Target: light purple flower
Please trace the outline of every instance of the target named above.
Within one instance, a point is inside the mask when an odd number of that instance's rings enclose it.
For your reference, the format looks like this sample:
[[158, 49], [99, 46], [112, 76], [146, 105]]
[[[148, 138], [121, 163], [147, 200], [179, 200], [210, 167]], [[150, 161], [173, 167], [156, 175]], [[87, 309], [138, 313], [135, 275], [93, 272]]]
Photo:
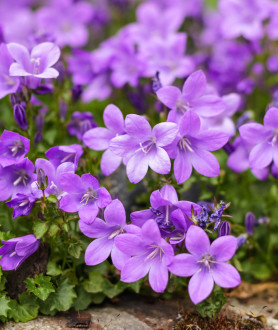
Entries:
[[98, 127], [92, 129], [85, 133], [83, 137], [83, 141], [90, 149], [97, 150], [105, 150], [102, 156], [101, 163], [101, 170], [104, 175], [109, 175], [115, 171], [120, 165], [123, 157], [117, 155], [110, 150], [109, 144], [112, 138], [125, 134], [124, 119], [121, 110], [113, 104], [109, 104], [105, 109], [103, 115], [104, 122], [107, 128]]
[[104, 210], [104, 217], [105, 221], [97, 217], [93, 223], [89, 224], [81, 219], [79, 222], [80, 229], [84, 235], [93, 238], [97, 238], [92, 242], [90, 243], [85, 252], [85, 263], [88, 265], [96, 265], [106, 260], [109, 256], [111, 254], [112, 261], [116, 268], [121, 269], [129, 258], [129, 256], [118, 249], [114, 243], [114, 239], [120, 234], [124, 233], [130, 227], [126, 223], [126, 213], [123, 204], [117, 199], [111, 202]]
[[[132, 212], [130, 216], [132, 223], [138, 226], [142, 227], [145, 222], [150, 219], [154, 220], [162, 231], [165, 230], [170, 230], [174, 225], [180, 227], [184, 227], [185, 229], [193, 223], [187, 217], [191, 217], [191, 211], [192, 209], [197, 212], [201, 210], [200, 206], [191, 202], [185, 201], [179, 201], [176, 191], [173, 186], [169, 185], [165, 185], [159, 190], [153, 191], [150, 198], [151, 207], [149, 209], [140, 211]], [[177, 213], [173, 220], [172, 214], [178, 209], [182, 211], [182, 217], [177, 224]]]
[[38, 249], [40, 242], [33, 234], [24, 236], [13, 238], [7, 241], [1, 241], [4, 245], [0, 249], [0, 255], [2, 255], [0, 262], [1, 267], [3, 271], [15, 270], [31, 255]]
[[0, 201], [3, 201], [7, 199], [11, 196], [15, 196], [19, 193], [23, 194], [27, 194], [31, 192], [31, 183], [36, 180], [36, 176], [34, 173], [34, 165], [27, 157], [19, 162], [5, 167], [0, 167]]
[[174, 166], [174, 173], [178, 183], [181, 183], [187, 180], [191, 175], [193, 166], [196, 171], [205, 176], [212, 177], [218, 176], [220, 172], [220, 169], [218, 161], [215, 156], [208, 151], [214, 151], [219, 149], [226, 144], [229, 136], [221, 131], [213, 130], [201, 130], [201, 123], [200, 119], [196, 113], [190, 110], [185, 113], [182, 118], [179, 125], [179, 135], [172, 144], [166, 147], [167, 152], [171, 158], [175, 159]]
[[170, 272], [178, 276], [187, 277], [192, 276], [189, 282], [188, 291], [189, 289], [189, 295], [194, 304], [197, 304], [206, 299], [212, 291], [214, 286], [214, 282], [219, 286], [225, 288], [232, 288], [238, 286], [241, 282], [240, 276], [237, 270], [231, 265], [226, 262], [232, 258], [236, 251], [237, 247], [237, 239], [231, 235], [219, 237], [210, 245], [209, 237], [207, 235], [204, 230], [196, 226], [190, 226], [186, 235], [186, 247], [190, 254], [180, 254], [174, 257], [173, 261], [169, 267]]
[[27, 48], [19, 44], [11, 43], [7, 45], [9, 52], [16, 62], [11, 65], [10, 70], [10, 75], [12, 76], [33, 77], [41, 79], [42, 78], [57, 78], [59, 74], [57, 70], [52, 67], [58, 60], [60, 56], [60, 51], [59, 47], [54, 44], [49, 42], [45, 42], [38, 45], [34, 47], [30, 54]]
[[167, 153], [163, 148], [172, 142], [176, 137], [178, 129], [176, 124], [167, 122], [158, 124], [152, 129], [145, 117], [133, 114], [132, 114], [126, 117], [125, 124], [126, 135], [118, 136], [112, 139], [110, 143], [110, 149], [118, 156], [124, 157], [124, 161], [127, 165], [127, 175], [131, 183], [137, 183], [143, 179], [147, 173], [149, 167], [154, 171], [160, 174], [167, 174], [170, 172], [171, 164], [170, 159]]
[[4, 167], [13, 164], [22, 160], [28, 152], [30, 148], [30, 140], [19, 134], [11, 131], [5, 130], [4, 131], [1, 136], [0, 141], [0, 164]]
[[1, 62], [0, 69], [0, 99], [9, 94], [15, 93], [16, 92], [18, 88], [20, 83], [19, 78], [15, 77], [11, 77], [9, 73], [9, 69], [13, 62], [13, 59], [8, 51], [7, 47], [4, 43], [0, 43], [0, 64]]
[[168, 280], [168, 266], [171, 262], [174, 256], [174, 252], [172, 246], [164, 240], [161, 236], [158, 226], [155, 221], [149, 219], [142, 227], [139, 233], [124, 233], [115, 237], [115, 244], [118, 249], [124, 253], [127, 253], [131, 256], [124, 266], [121, 271], [121, 281], [129, 283], [137, 281], [145, 276], [149, 273], [149, 279], [150, 285], [155, 292], [163, 292], [167, 286]]
[[[45, 196], [51, 195], [55, 195], [59, 199], [61, 198], [64, 192], [62, 188], [60, 183], [61, 177], [64, 173], [74, 173], [75, 168], [74, 163], [70, 162], [65, 162], [56, 167], [49, 161], [45, 159], [38, 158], [35, 163], [36, 170], [42, 169], [47, 177], [48, 179], [48, 186], [45, 190]], [[31, 186], [33, 194], [38, 198], [42, 197], [42, 191], [38, 188], [39, 186], [38, 181], [34, 181]]]
[[82, 140], [83, 135], [88, 131], [93, 128], [97, 127], [97, 124], [95, 123], [93, 115], [89, 112], [74, 112], [72, 115], [70, 123], [68, 125], [68, 130], [70, 134], [71, 135], [75, 135], [80, 140]]
[[63, 146], [58, 146], [50, 148], [45, 154], [46, 156], [55, 167], [57, 167], [61, 164], [66, 162], [70, 162], [74, 163], [75, 169], [79, 166], [78, 165], [79, 160], [83, 153], [83, 151], [82, 147], [78, 144], [73, 144], [75, 145]]
[[14, 198], [7, 202], [6, 201], [6, 205], [13, 209], [13, 219], [22, 215], [26, 215], [30, 214], [36, 200], [36, 198], [34, 195], [30, 194], [25, 195], [25, 194], [18, 193]]
[[187, 111], [191, 110], [197, 113], [201, 117], [212, 117], [218, 115], [225, 110], [225, 104], [218, 95], [212, 94], [208, 94], [207, 89], [207, 83], [206, 78], [203, 72], [200, 70], [191, 74], [184, 83], [182, 91], [178, 88], [174, 86], [169, 86], [160, 88], [157, 92], [157, 96], [161, 102], [171, 109], [168, 117], [168, 121], [178, 122]]
[[103, 208], [107, 206], [111, 201], [111, 197], [108, 191], [103, 187], [99, 187], [99, 183], [97, 179], [90, 174], [83, 174], [80, 179], [78, 175], [71, 173], [66, 173], [61, 176], [60, 181], [61, 188], [68, 194], [63, 196], [60, 202], [60, 208], [65, 211], [71, 213], [78, 212], [81, 219], [88, 223], [92, 223], [95, 219], [98, 213], [99, 208]]
[[248, 143], [255, 145], [250, 152], [249, 161], [251, 169], [262, 169], [268, 166], [273, 161], [276, 166], [278, 166], [278, 108], [271, 107], [266, 113], [264, 119], [264, 125], [256, 123], [249, 123], [241, 126], [239, 129], [241, 137]]

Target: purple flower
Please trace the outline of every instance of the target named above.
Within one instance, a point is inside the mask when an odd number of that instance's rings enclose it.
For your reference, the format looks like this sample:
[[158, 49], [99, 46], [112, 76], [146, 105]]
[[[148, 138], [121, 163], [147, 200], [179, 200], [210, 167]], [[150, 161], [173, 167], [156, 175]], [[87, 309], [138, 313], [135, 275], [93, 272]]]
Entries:
[[118, 249], [114, 243], [114, 239], [120, 234], [124, 233], [130, 225], [126, 225], [126, 213], [123, 204], [117, 199], [111, 202], [106, 208], [104, 212], [104, 217], [105, 221], [98, 218], [95, 219], [93, 223], [89, 224], [85, 222], [81, 219], [79, 222], [79, 226], [84, 235], [93, 238], [97, 238], [92, 242], [90, 243], [85, 252], [85, 263], [88, 265], [96, 265], [106, 260], [109, 256], [111, 254], [112, 261], [116, 268], [121, 269], [129, 258], [129, 256]]
[[179, 134], [172, 144], [166, 147], [167, 152], [171, 158], [175, 159], [174, 164], [174, 173], [178, 183], [181, 183], [187, 180], [191, 175], [193, 166], [196, 171], [205, 176], [212, 177], [218, 176], [220, 172], [220, 169], [218, 161], [215, 156], [208, 151], [214, 151], [219, 149], [226, 144], [229, 136], [221, 131], [213, 130], [201, 130], [201, 121], [197, 114], [191, 110], [188, 110], [183, 116], [179, 124]]
[[57, 167], [61, 164], [66, 162], [70, 162], [74, 163], [75, 169], [76, 167], [77, 169], [79, 160], [83, 153], [83, 151], [82, 147], [78, 144], [73, 144], [75, 145], [63, 146], [59, 146], [50, 148], [45, 154], [46, 156], [55, 167]]
[[58, 60], [60, 56], [60, 49], [55, 44], [48, 42], [44, 42], [34, 47], [30, 54], [27, 48], [19, 44], [13, 43], [7, 45], [9, 51], [12, 57], [15, 59], [16, 63], [13, 63], [10, 68], [10, 75], [13, 76], [34, 77], [39, 79], [44, 78], [57, 78], [59, 74], [57, 70], [52, 67]]
[[[46, 176], [48, 181], [48, 185], [45, 191], [45, 196], [51, 195], [55, 195], [59, 199], [61, 198], [64, 192], [62, 188], [60, 183], [61, 177], [64, 173], [74, 173], [75, 167], [73, 162], [67, 162], [63, 163], [56, 167], [49, 161], [45, 159], [38, 158], [35, 163], [36, 170], [42, 169]], [[31, 186], [33, 194], [38, 198], [42, 197], [42, 192], [39, 188], [38, 181], [34, 181]]]
[[124, 119], [121, 110], [113, 104], [109, 104], [105, 109], [103, 115], [104, 122], [107, 128], [98, 127], [92, 129], [85, 133], [83, 137], [83, 141], [90, 149], [97, 150], [105, 150], [102, 156], [101, 163], [101, 169], [104, 175], [109, 175], [115, 171], [120, 165], [122, 158], [111, 151], [109, 147], [110, 142], [114, 137], [119, 136], [125, 134]]
[[245, 229], [247, 234], [252, 235], [253, 233], [253, 232], [255, 225], [256, 221], [255, 216], [252, 212], [248, 212], [245, 217]]
[[4, 167], [13, 164], [22, 160], [28, 152], [30, 148], [30, 140], [19, 134], [11, 131], [5, 130], [4, 131], [1, 136], [0, 141], [0, 164]]
[[225, 288], [232, 288], [238, 286], [241, 281], [238, 271], [231, 265], [226, 262], [232, 258], [236, 251], [237, 247], [237, 239], [232, 236], [223, 236], [218, 238], [210, 245], [209, 237], [207, 235], [204, 230], [196, 226], [191, 226], [188, 231], [186, 237], [186, 247], [190, 254], [180, 254], [175, 256], [173, 261], [169, 267], [170, 272], [178, 276], [187, 277], [192, 276], [189, 282], [188, 291], [189, 289], [189, 295], [194, 304], [198, 304], [209, 296], [212, 291], [214, 286], [214, 282], [219, 286]]
[[9, 69], [11, 65], [13, 62], [13, 60], [11, 56], [8, 51], [7, 47], [4, 43], [0, 43], [0, 64], [1, 62], [0, 71], [0, 99], [9, 94], [15, 93], [17, 90], [19, 86], [19, 78], [13, 77], [11, 77], [9, 73]]
[[225, 110], [225, 104], [218, 95], [212, 94], [208, 94], [207, 89], [207, 83], [206, 78], [203, 72], [200, 70], [191, 74], [187, 79], [183, 86], [182, 93], [180, 89], [174, 86], [169, 86], [160, 88], [157, 92], [158, 97], [161, 102], [171, 109], [168, 117], [168, 121], [178, 122], [187, 111], [191, 110], [195, 112], [202, 117], [212, 117], [218, 115]]
[[249, 123], [242, 126], [239, 129], [241, 137], [248, 143], [255, 145], [250, 152], [249, 161], [251, 169], [262, 169], [268, 166], [273, 161], [276, 166], [278, 166], [278, 140], [277, 142], [278, 134], [278, 108], [271, 107], [266, 113], [264, 119], [264, 125], [256, 123]]
[[[173, 219], [172, 215], [174, 211], [178, 209], [182, 211], [183, 216], [179, 223], [183, 223], [185, 225], [184, 228], [189, 226], [193, 223], [187, 218], [191, 216], [191, 212], [192, 206], [195, 212], [200, 211], [200, 207], [192, 202], [184, 201], [178, 201], [178, 197], [176, 191], [173, 186], [169, 185], [164, 185], [161, 190], [157, 190], [153, 192], [150, 197], [150, 201], [151, 205], [150, 209], [140, 211], [132, 212], [130, 216], [132, 223], [138, 226], [142, 227], [145, 222], [150, 219], [154, 220], [162, 231], [167, 230], [169, 231], [172, 226], [177, 224], [177, 215]], [[178, 226], [183, 228], [183, 225]]]
[[70, 134], [71, 135], [75, 135], [80, 140], [82, 140], [83, 135], [88, 131], [93, 128], [97, 127], [97, 124], [95, 123], [93, 115], [89, 112], [74, 112], [72, 115], [70, 123], [68, 125], [68, 130]]
[[225, 203], [221, 201], [220, 204], [221, 205], [217, 208], [215, 208], [214, 212], [210, 215], [210, 219], [209, 217], [210, 222], [214, 222], [214, 232], [217, 229], [221, 221], [223, 214], [224, 211], [226, 207], [227, 207]]
[[26, 215], [30, 214], [36, 200], [35, 196], [34, 196], [31, 194], [27, 194], [27, 195], [19, 193], [14, 197], [14, 198], [7, 202], [6, 201], [6, 205], [13, 209], [13, 219], [22, 215]]
[[103, 208], [107, 206], [111, 201], [111, 197], [108, 191], [103, 187], [99, 187], [99, 183], [97, 179], [90, 174], [83, 174], [80, 179], [78, 175], [71, 173], [66, 173], [61, 176], [60, 181], [61, 186], [64, 191], [67, 192], [67, 195], [63, 196], [60, 202], [60, 208], [65, 211], [71, 213], [78, 212], [80, 217], [84, 222], [91, 223], [95, 220], [99, 210], [99, 208]]
[[143, 179], [147, 173], [149, 167], [154, 171], [160, 174], [167, 174], [170, 172], [171, 164], [168, 154], [163, 148], [171, 143], [176, 137], [178, 128], [176, 124], [167, 122], [158, 124], [152, 129], [147, 120], [142, 116], [131, 114], [126, 117], [125, 122], [126, 135], [118, 136], [112, 139], [110, 143], [110, 149], [118, 156], [124, 157], [124, 161], [127, 165], [127, 175], [131, 183], [137, 183]]
[[121, 271], [121, 281], [129, 283], [134, 282], [144, 277], [149, 273], [149, 279], [150, 285], [155, 292], [163, 292], [167, 286], [168, 280], [168, 266], [171, 262], [174, 256], [174, 252], [172, 246], [164, 240], [161, 236], [158, 226], [155, 221], [149, 219], [142, 227], [139, 233], [124, 233], [115, 237], [115, 244], [118, 249], [124, 253], [128, 253], [130, 256], [129, 260], [127, 261]]
[[0, 255], [2, 255], [0, 262], [3, 271], [15, 270], [31, 255], [39, 248], [40, 241], [32, 234], [20, 237], [14, 238], [7, 241], [1, 241], [4, 245], [0, 249]]
[[23, 194], [27, 194], [31, 192], [31, 183], [36, 180], [36, 176], [34, 173], [34, 165], [27, 157], [19, 162], [5, 167], [0, 167], [0, 201], [3, 201], [7, 199], [11, 196], [15, 196], [19, 193]]

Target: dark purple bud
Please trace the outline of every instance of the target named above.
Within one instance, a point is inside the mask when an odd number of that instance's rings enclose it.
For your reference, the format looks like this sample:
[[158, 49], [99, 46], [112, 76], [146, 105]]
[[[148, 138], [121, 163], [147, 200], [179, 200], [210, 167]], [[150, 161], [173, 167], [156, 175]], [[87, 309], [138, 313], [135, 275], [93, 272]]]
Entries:
[[92, 127], [92, 125], [90, 120], [86, 119], [83, 121], [82, 121], [81, 125], [81, 129], [80, 129], [82, 137], [88, 130], [90, 130]]
[[41, 85], [37, 88], [34, 90], [35, 94], [43, 95], [45, 94], [49, 94], [53, 93], [54, 88], [53, 87], [53, 86], [49, 84], [45, 85], [47, 84], [43, 85]]
[[38, 114], [40, 115], [36, 116], [35, 121], [37, 130], [41, 132], [43, 131], [44, 123], [44, 116], [42, 114]]
[[154, 76], [152, 79], [152, 89], [155, 94], [162, 86], [159, 76], [159, 72], [156, 72], [155, 78]]
[[227, 221], [222, 221], [219, 226], [218, 229], [218, 235], [219, 237], [224, 236], [230, 235], [231, 227], [230, 228], [230, 223]]
[[17, 104], [13, 107], [14, 117], [17, 123], [22, 130], [27, 130], [28, 128], [28, 123], [26, 117], [26, 112], [24, 106], [20, 104]]
[[43, 140], [43, 136], [41, 132], [37, 131], [35, 134], [34, 139], [34, 144], [36, 145], [42, 141]]
[[72, 87], [72, 98], [74, 102], [76, 102], [80, 99], [82, 92], [82, 86], [80, 85], [76, 85]]
[[255, 216], [252, 212], [248, 212], [246, 215], [245, 220], [245, 229], [247, 234], [252, 235], [253, 233], [254, 228], [255, 224], [256, 221]]
[[246, 241], [247, 237], [246, 234], [241, 234], [241, 235], [237, 237], [237, 241], [238, 247], [242, 246]]
[[235, 151], [235, 147], [231, 144], [233, 143], [227, 142], [227, 144], [223, 146], [224, 151], [229, 155]]
[[251, 112], [247, 111], [241, 116], [240, 116], [238, 120], [236, 125], [237, 129], [241, 126], [246, 122], [250, 120], [251, 118], [251, 114], [252, 116]]
[[53, 67], [59, 72], [59, 76], [57, 78], [58, 82], [61, 83], [64, 81], [66, 74], [65, 66], [64, 65], [62, 61], [58, 61]]
[[38, 188], [42, 190], [45, 190], [48, 186], [48, 178], [45, 174], [44, 170], [41, 168], [40, 167], [37, 171], [37, 176]]
[[68, 105], [65, 101], [61, 100], [59, 102], [59, 114], [62, 121], [64, 121], [67, 115], [68, 109]]
[[13, 108], [17, 103], [18, 105], [21, 101], [20, 96], [19, 98], [19, 94], [15, 93], [14, 93], [10, 95], [10, 101]]

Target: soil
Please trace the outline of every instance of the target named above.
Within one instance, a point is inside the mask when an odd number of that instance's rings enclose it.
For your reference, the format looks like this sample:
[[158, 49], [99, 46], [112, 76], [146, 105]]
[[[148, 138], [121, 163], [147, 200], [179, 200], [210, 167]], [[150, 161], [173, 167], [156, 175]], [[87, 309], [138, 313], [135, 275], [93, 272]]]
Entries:
[[17, 299], [18, 295], [26, 291], [26, 286], [24, 281], [29, 277], [33, 277], [41, 273], [46, 274], [46, 269], [49, 258], [50, 249], [48, 243], [41, 243], [37, 251], [24, 261], [20, 267], [16, 271], [12, 271], [7, 275], [6, 289], [9, 296], [13, 299]]

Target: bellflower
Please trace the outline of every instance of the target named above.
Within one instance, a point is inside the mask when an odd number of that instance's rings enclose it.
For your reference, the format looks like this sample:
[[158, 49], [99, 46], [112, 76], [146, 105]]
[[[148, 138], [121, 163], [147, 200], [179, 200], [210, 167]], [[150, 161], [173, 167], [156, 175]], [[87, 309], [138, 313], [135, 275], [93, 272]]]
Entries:
[[268, 166], [273, 161], [276, 166], [278, 166], [278, 108], [272, 107], [266, 113], [264, 117], [264, 125], [256, 123], [249, 123], [242, 125], [239, 129], [241, 137], [248, 143], [255, 145], [250, 152], [249, 161], [251, 169], [262, 169]]
[[3, 271], [15, 270], [31, 255], [39, 248], [40, 241], [32, 234], [20, 237], [14, 238], [7, 241], [1, 241], [4, 245], [0, 249], [0, 255], [2, 255], [0, 262], [1, 267]]
[[89, 130], [93, 128], [97, 127], [97, 124], [95, 123], [93, 115], [89, 112], [74, 112], [72, 115], [70, 123], [68, 125], [68, 130], [70, 134], [71, 135], [75, 135], [80, 140], [82, 140], [83, 135]]
[[256, 221], [255, 216], [252, 212], [248, 212], [245, 217], [245, 229], [247, 234], [252, 235], [253, 233], [253, 232], [255, 225]]
[[18, 193], [14, 198], [7, 202], [6, 201], [6, 205], [13, 209], [13, 218], [16, 218], [22, 215], [26, 215], [30, 214], [36, 200], [36, 197], [32, 194], [24, 194]]
[[85, 263], [88, 265], [96, 265], [106, 260], [109, 256], [111, 254], [112, 261], [116, 268], [121, 269], [129, 258], [129, 256], [118, 249], [114, 243], [114, 239], [120, 234], [124, 233], [130, 225], [126, 225], [126, 213], [123, 204], [117, 199], [111, 202], [104, 210], [104, 217], [105, 221], [97, 217], [92, 224], [88, 224], [81, 219], [79, 222], [79, 226], [84, 235], [93, 238], [97, 238], [92, 242], [90, 243], [85, 252]]
[[190, 226], [186, 235], [186, 247], [189, 252], [190, 253], [180, 254], [174, 257], [173, 261], [168, 267], [170, 272], [178, 276], [187, 277], [192, 276], [188, 284], [189, 295], [194, 304], [197, 304], [206, 299], [212, 291], [214, 286], [214, 282], [219, 286], [225, 288], [232, 288], [238, 286], [241, 281], [238, 271], [231, 265], [226, 262], [232, 258], [236, 251], [237, 247], [237, 239], [232, 236], [223, 236], [218, 238], [210, 245], [209, 237], [207, 235], [204, 230], [196, 226]]
[[60, 181], [61, 186], [63, 190], [68, 194], [63, 196], [60, 202], [60, 208], [65, 211], [71, 213], [78, 212], [81, 219], [88, 223], [92, 223], [95, 219], [98, 213], [99, 208], [103, 208], [107, 206], [111, 201], [111, 197], [108, 191], [103, 187], [99, 187], [99, 183], [97, 179], [90, 174], [83, 174], [80, 179], [78, 175], [71, 173], [66, 173], [61, 176]]
[[[197, 212], [201, 209], [198, 205], [191, 202], [185, 201], [178, 201], [178, 197], [176, 191], [173, 186], [169, 185], [165, 185], [159, 190], [153, 191], [150, 197], [151, 206], [149, 209], [140, 211], [132, 212], [130, 216], [132, 223], [138, 226], [142, 227], [147, 220], [152, 219], [156, 222], [160, 229], [161, 230], [169, 230], [174, 225], [172, 215], [174, 211], [178, 209], [182, 211], [183, 217], [181, 221], [187, 226], [193, 223], [187, 219], [191, 216], [191, 211], [192, 209]], [[175, 215], [175, 220], [177, 217]]]
[[191, 176], [192, 170], [192, 166], [199, 173], [205, 176], [212, 177], [218, 176], [220, 172], [220, 169], [218, 161], [215, 156], [208, 151], [214, 151], [219, 149], [225, 145], [229, 136], [221, 131], [213, 130], [201, 130], [201, 121], [197, 114], [191, 110], [190, 110], [185, 113], [180, 122], [179, 127], [179, 134], [172, 144], [165, 148], [171, 158], [175, 159], [174, 164], [174, 173], [178, 183], [181, 183], [187, 180]]
[[45, 154], [46, 156], [55, 167], [57, 167], [61, 164], [66, 162], [70, 162], [74, 163], [75, 169], [79, 166], [78, 165], [79, 160], [83, 153], [83, 151], [82, 147], [78, 144], [73, 144], [75, 145], [63, 146], [59, 146], [50, 148]]
[[[45, 196], [51, 195], [55, 195], [59, 199], [61, 198], [64, 192], [62, 188], [60, 183], [61, 177], [64, 173], [74, 173], [75, 168], [74, 163], [70, 162], [65, 162], [56, 167], [49, 161], [45, 159], [38, 158], [35, 163], [36, 170], [42, 169], [47, 177], [48, 182], [48, 186], [45, 190]], [[38, 198], [42, 197], [42, 191], [38, 188], [39, 186], [38, 180], [33, 182], [31, 186], [33, 194]]]
[[158, 124], [152, 129], [147, 120], [142, 116], [131, 114], [126, 117], [125, 124], [126, 135], [118, 136], [112, 139], [110, 143], [110, 149], [117, 155], [123, 157], [127, 164], [127, 175], [131, 183], [137, 183], [143, 179], [147, 173], [149, 167], [154, 171], [160, 174], [169, 174], [171, 166], [170, 159], [167, 153], [163, 148], [171, 143], [176, 137], [178, 129], [176, 124], [167, 122]]
[[155, 292], [163, 292], [167, 286], [168, 280], [168, 266], [174, 258], [174, 252], [172, 246], [164, 240], [161, 236], [158, 226], [154, 220], [148, 220], [142, 227], [139, 233], [124, 233], [115, 237], [115, 244], [118, 249], [124, 253], [128, 253], [130, 257], [121, 270], [121, 281], [129, 283], [137, 281], [145, 276], [149, 273], [149, 279], [150, 285]]
[[19, 78], [15, 77], [11, 77], [9, 73], [9, 69], [13, 62], [13, 59], [8, 51], [7, 46], [3, 43], [1, 43], [0, 46], [0, 95], [0, 99], [9, 94], [15, 93], [16, 92], [18, 88], [20, 83]]
[[3, 201], [7, 199], [11, 196], [15, 196], [19, 193], [23, 194], [27, 194], [31, 192], [31, 183], [36, 180], [36, 176], [34, 173], [34, 166], [32, 162], [27, 158], [26, 158], [21, 161], [11, 165], [4, 167], [0, 167], [0, 201]]
[[59, 74], [57, 70], [52, 67], [58, 60], [60, 56], [60, 49], [55, 44], [48, 42], [44, 42], [34, 47], [30, 54], [27, 48], [19, 44], [13, 43], [7, 45], [9, 52], [16, 62], [11, 65], [10, 70], [10, 75], [13, 76], [34, 77], [39, 79], [44, 78], [57, 78]]
[[4, 167], [13, 164], [22, 160], [28, 152], [30, 148], [30, 140], [19, 134], [11, 131], [6, 130], [5, 129], [0, 138], [0, 164]]
[[184, 83], [182, 91], [178, 88], [174, 86], [168, 86], [160, 88], [157, 92], [157, 96], [161, 102], [171, 109], [168, 117], [168, 121], [178, 122], [185, 113], [190, 110], [196, 112], [199, 116], [207, 118], [208, 117], [212, 117], [218, 115], [225, 110], [225, 104], [218, 95], [212, 94], [207, 94], [207, 83], [206, 78], [203, 72], [200, 70], [191, 74]]
[[110, 142], [114, 137], [119, 136], [125, 134], [124, 119], [121, 110], [113, 104], [109, 104], [105, 109], [103, 115], [104, 122], [107, 128], [98, 127], [92, 129], [85, 133], [83, 137], [83, 141], [90, 149], [97, 150], [105, 150], [102, 156], [101, 163], [101, 169], [104, 175], [109, 175], [115, 171], [119, 167], [121, 163], [122, 157], [117, 155], [110, 150], [109, 146]]

